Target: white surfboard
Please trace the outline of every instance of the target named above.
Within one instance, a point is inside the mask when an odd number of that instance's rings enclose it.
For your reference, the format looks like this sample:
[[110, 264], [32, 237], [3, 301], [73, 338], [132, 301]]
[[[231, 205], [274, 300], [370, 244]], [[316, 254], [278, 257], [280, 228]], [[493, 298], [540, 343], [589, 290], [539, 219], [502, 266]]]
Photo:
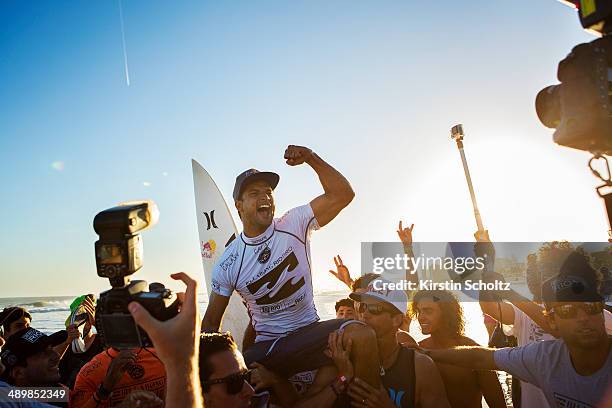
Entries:
[[[192, 159], [192, 164], [197, 221], [200, 243], [200, 248], [207, 291], [209, 297], [211, 292], [211, 284], [213, 268], [218, 258], [224, 252], [225, 248], [238, 234], [234, 221], [224, 198], [214, 181], [209, 174], [197, 161]], [[240, 349], [242, 349], [243, 336], [249, 321], [247, 310], [238, 294], [233, 292], [223, 318], [221, 330], [231, 332]]]

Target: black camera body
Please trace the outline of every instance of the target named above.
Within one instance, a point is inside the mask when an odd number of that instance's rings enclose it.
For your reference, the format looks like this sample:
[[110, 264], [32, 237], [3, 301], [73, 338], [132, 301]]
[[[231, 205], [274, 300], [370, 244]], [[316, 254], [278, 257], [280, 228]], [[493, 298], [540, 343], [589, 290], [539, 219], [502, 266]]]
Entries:
[[146, 281], [136, 280], [124, 287], [118, 288], [112, 288], [100, 294], [96, 309], [96, 327], [103, 343], [108, 346], [117, 349], [129, 349], [141, 347], [152, 347], [152, 343], [145, 331], [136, 325], [127, 308], [128, 304], [133, 301], [140, 303], [152, 316], [161, 321], [167, 320], [175, 316], [178, 312], [178, 304], [176, 295], [171, 291], [164, 288], [160, 291], [150, 291]]
[[555, 143], [577, 149], [602, 154], [612, 154], [612, 36], [605, 36], [590, 43], [581, 44], [575, 47], [567, 57], [559, 63], [557, 75], [562, 84], [547, 87], [540, 91], [536, 98], [536, 111], [541, 121], [545, 126], [556, 129], [553, 136]]
[[584, 28], [603, 36], [591, 42], [575, 46], [567, 57], [558, 64], [557, 76], [561, 84], [547, 87], [540, 91], [536, 98], [536, 111], [541, 122], [549, 128], [556, 128], [553, 137], [555, 143], [568, 147], [590, 152], [599, 155], [603, 154], [608, 155], [612, 153], [612, 3], [608, 0], [599, 0], [583, 1], [574, 0], [565, 2], [574, 5], [578, 11], [581, 23]]
[[129, 276], [142, 267], [142, 240], [138, 232], [156, 223], [158, 215], [157, 208], [153, 202], [140, 202], [114, 207], [98, 213], [94, 219], [94, 229], [101, 238], [95, 243], [96, 263], [98, 276], [108, 278], [111, 284], [111, 289], [101, 293], [96, 308], [96, 328], [104, 345], [118, 349], [128, 349], [153, 346], [145, 330], [137, 326], [127, 308], [128, 304], [133, 301], [138, 302], [155, 318], [162, 321], [170, 319], [178, 313], [179, 303], [177, 296], [161, 284], [153, 283], [149, 286], [146, 281], [138, 280], [130, 282]]

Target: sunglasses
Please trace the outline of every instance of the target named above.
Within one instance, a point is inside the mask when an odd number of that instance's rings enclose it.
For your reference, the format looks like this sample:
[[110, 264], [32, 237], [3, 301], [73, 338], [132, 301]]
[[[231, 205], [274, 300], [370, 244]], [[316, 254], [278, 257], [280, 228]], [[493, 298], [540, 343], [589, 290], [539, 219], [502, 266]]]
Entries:
[[574, 304], [566, 304], [558, 306], [554, 306], [549, 314], [553, 313], [558, 315], [561, 319], [566, 319], [577, 318], [578, 308], [588, 315], [595, 315], [603, 312], [603, 302], [581, 302]]
[[226, 389], [227, 393], [231, 395], [235, 395], [239, 393], [243, 388], [245, 381], [249, 383], [252, 370], [246, 370], [241, 372], [233, 374], [223, 378], [210, 380], [203, 382], [202, 384], [205, 389], [209, 387], [214, 384], [226, 384]]
[[375, 304], [359, 303], [359, 305], [358, 309], [359, 313], [363, 313], [367, 310], [369, 314], [375, 315], [379, 315], [385, 312], [390, 313], [390, 311], [384, 306], [380, 304]]

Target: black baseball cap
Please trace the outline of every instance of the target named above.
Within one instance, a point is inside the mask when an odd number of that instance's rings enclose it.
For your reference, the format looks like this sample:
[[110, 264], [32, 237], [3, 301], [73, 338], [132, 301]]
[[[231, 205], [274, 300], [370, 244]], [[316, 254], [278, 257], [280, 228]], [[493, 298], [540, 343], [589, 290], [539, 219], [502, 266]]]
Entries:
[[0, 354], [0, 358], [8, 373], [12, 367], [24, 362], [27, 358], [47, 349], [48, 346], [55, 346], [65, 342], [67, 338], [67, 333], [65, 329], [49, 335], [47, 335], [33, 328], [27, 328], [17, 332], [9, 337]]
[[256, 169], [252, 168], [244, 171], [236, 177], [236, 180], [233, 192], [233, 196], [234, 200], [239, 200], [243, 190], [249, 184], [256, 181], [261, 180], [266, 181], [271, 187], [273, 191], [278, 183], [280, 178], [279, 175], [273, 172], [262, 172]]
[[590, 279], [585, 279], [584, 277], [576, 275], [561, 275], [563, 276], [554, 277], [545, 281], [542, 285], [542, 297], [545, 302], [600, 302], [604, 300], [597, 290], [597, 284]]

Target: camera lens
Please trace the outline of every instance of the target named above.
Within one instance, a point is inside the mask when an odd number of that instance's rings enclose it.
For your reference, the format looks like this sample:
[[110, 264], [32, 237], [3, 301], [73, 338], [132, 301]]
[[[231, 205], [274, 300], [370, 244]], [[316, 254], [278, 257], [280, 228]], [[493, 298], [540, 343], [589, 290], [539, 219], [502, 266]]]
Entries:
[[536, 98], [536, 112], [542, 124], [549, 128], [555, 128], [559, 125], [561, 117], [560, 97], [561, 85], [554, 85], [542, 89], [538, 94]]

